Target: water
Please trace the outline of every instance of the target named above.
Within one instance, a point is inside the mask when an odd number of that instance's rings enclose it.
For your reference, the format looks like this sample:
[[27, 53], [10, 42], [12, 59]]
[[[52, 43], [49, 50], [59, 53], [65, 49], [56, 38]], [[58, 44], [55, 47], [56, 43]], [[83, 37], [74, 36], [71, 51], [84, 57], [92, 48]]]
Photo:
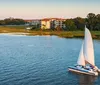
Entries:
[[[29, 36], [13, 35], [9, 35], [1, 34], [0, 37], [0, 85], [99, 85], [100, 83], [100, 77], [94, 77], [90, 76], [78, 75], [68, 72], [67, 68], [72, 65], [76, 63], [78, 57], [82, 42], [82, 39], [71, 39], [61, 38], [54, 36]], [[100, 68], [100, 45], [100, 40], [94, 40], [95, 53], [96, 65]]]

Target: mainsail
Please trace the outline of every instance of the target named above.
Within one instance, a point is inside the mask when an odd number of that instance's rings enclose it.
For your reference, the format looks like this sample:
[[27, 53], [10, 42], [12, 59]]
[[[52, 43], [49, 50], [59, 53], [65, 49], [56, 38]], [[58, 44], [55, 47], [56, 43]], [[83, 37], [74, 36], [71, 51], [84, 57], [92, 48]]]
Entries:
[[92, 38], [90, 32], [86, 27], [85, 25], [85, 34], [84, 43], [82, 45], [81, 49], [77, 63], [79, 65], [85, 66], [86, 64], [87, 63], [93, 65], [91, 66], [95, 66], [94, 58], [94, 54], [93, 43]]
[[81, 49], [79, 56], [77, 63], [79, 65], [85, 66], [85, 58], [83, 54], [83, 43]]
[[94, 54], [93, 43], [91, 35], [88, 29], [85, 27], [85, 36], [83, 49], [83, 53], [85, 57], [85, 59], [88, 63], [89, 61], [89, 65], [90, 64], [94, 66], [95, 66], [94, 58]]

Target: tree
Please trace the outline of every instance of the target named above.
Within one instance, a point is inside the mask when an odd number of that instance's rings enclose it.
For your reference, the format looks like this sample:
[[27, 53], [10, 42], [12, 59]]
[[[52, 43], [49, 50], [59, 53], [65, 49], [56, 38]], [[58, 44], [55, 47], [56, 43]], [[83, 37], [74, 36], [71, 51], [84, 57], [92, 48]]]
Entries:
[[89, 13], [87, 16], [86, 21], [87, 27], [91, 30], [100, 30], [100, 14], [95, 15], [94, 13]]
[[4, 20], [0, 20], [0, 25], [4, 25], [5, 24]]
[[95, 29], [96, 21], [96, 17], [94, 13], [89, 13], [87, 16], [86, 22], [87, 26], [90, 30], [95, 30], [94, 27]]
[[66, 27], [66, 30], [72, 31], [77, 29], [76, 28], [74, 21], [71, 19], [67, 19], [64, 23]]
[[85, 25], [85, 19], [80, 17], [76, 17], [78, 18], [74, 18], [74, 21], [77, 28], [77, 30], [83, 30]]
[[95, 30], [100, 30], [100, 14], [97, 14], [96, 17], [96, 21]]
[[58, 26], [54, 29], [56, 29], [56, 31], [61, 31], [62, 30], [60, 26]]
[[7, 18], [3, 20], [2, 20], [0, 24], [3, 23], [2, 25], [24, 25], [25, 23], [26, 22], [22, 19], [17, 19], [11, 18]]

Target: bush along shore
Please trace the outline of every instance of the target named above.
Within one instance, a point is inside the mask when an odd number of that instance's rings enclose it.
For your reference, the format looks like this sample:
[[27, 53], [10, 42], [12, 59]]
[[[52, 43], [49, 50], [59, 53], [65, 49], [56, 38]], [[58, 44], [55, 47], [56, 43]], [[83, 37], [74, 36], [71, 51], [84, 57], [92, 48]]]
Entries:
[[[23, 35], [33, 36], [38, 35], [48, 35], [52, 36], [53, 35], [65, 38], [84, 38], [84, 31], [59, 31], [45, 30], [27, 30], [26, 31], [25, 26], [0, 26], [0, 33], [11, 33], [16, 34], [20, 35], [18, 34]], [[91, 31], [92, 35], [93, 38], [96, 39], [100, 39], [100, 31]]]

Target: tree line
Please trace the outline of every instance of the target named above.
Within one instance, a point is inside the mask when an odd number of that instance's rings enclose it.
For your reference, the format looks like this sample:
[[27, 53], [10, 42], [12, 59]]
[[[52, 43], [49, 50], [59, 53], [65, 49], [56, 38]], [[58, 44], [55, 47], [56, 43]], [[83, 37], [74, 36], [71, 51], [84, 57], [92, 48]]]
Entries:
[[11, 18], [7, 18], [3, 20], [0, 20], [0, 25], [24, 25], [25, 23], [26, 22], [22, 19]]
[[86, 18], [77, 17], [72, 19], [68, 19], [62, 23], [66, 24], [65, 25], [64, 31], [65, 30], [73, 31], [76, 30], [84, 30], [85, 24], [88, 28], [89, 29], [92, 31], [93, 29], [95, 31], [100, 30], [100, 14], [95, 15], [94, 13], [89, 13]]
[[[88, 28], [89, 29], [92, 31], [92, 30], [95, 31], [99, 30], [100, 32], [100, 14], [97, 14], [97, 15], [93, 13], [89, 13], [86, 18], [76, 17], [77, 18], [65, 19], [67, 20], [62, 23], [66, 25], [65, 26], [63, 29], [59, 28], [57, 28], [57, 30], [61, 29], [59, 30], [71, 31], [73, 31], [76, 30], [74, 31], [79, 30], [84, 30], [85, 24]], [[25, 25], [26, 21], [25, 23], [25, 20], [21, 19], [11, 18], [7, 18], [3, 20], [0, 20], [0, 25]], [[38, 28], [36, 27], [35, 27], [36, 29]]]

